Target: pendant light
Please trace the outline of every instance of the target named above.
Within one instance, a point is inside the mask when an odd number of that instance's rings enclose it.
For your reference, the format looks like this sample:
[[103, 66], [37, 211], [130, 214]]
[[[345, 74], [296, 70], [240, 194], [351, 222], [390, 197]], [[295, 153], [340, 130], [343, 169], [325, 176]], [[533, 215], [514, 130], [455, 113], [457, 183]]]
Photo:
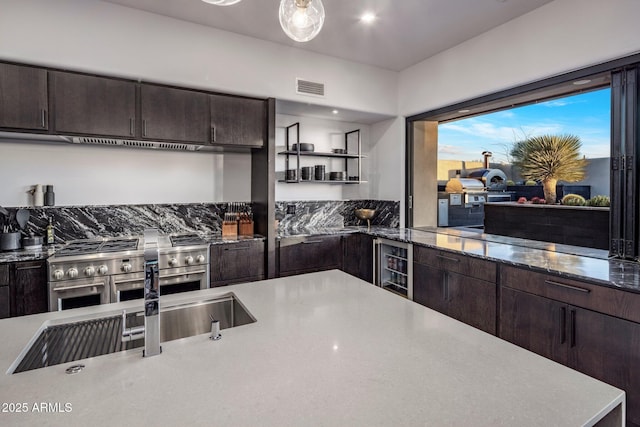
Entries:
[[227, 6], [235, 4], [240, 2], [242, 0], [201, 0], [207, 3], [222, 6]]
[[292, 39], [299, 42], [305, 42], [313, 39], [320, 31], [323, 25], [325, 16], [324, 8], [321, 0], [281, 0], [279, 10], [279, 17], [280, 23], [285, 33]]

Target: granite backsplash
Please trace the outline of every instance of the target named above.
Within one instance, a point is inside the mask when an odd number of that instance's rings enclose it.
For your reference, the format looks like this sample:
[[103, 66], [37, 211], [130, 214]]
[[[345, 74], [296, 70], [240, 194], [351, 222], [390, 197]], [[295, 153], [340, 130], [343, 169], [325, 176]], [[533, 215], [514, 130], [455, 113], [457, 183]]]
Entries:
[[[72, 240], [122, 236], [142, 234], [146, 228], [156, 228], [163, 233], [191, 233], [220, 234], [223, 216], [228, 207], [227, 203], [197, 203], [195, 204], [167, 204], [91, 206], [35, 207], [22, 208], [29, 210], [30, 218], [25, 231], [39, 235], [44, 235], [50, 217], [55, 229], [56, 244]], [[275, 208], [280, 230], [293, 230], [308, 227], [342, 228], [340, 227], [365, 224], [354, 215], [355, 208], [372, 208], [378, 211], [371, 224], [393, 227], [399, 227], [399, 202], [372, 200], [350, 200], [348, 201], [313, 201], [277, 202]], [[288, 206], [295, 205], [295, 214], [286, 214]], [[15, 214], [17, 208], [6, 208], [9, 212]]]
[[371, 221], [372, 225], [396, 228], [400, 226], [400, 201], [372, 200], [345, 200], [343, 201], [284, 201], [276, 202], [276, 218], [279, 222], [279, 232], [284, 233], [294, 233], [299, 230], [310, 228], [340, 228], [347, 226], [367, 225], [365, 221], [359, 220], [355, 215], [355, 209], [362, 208], [376, 209], [376, 214]]

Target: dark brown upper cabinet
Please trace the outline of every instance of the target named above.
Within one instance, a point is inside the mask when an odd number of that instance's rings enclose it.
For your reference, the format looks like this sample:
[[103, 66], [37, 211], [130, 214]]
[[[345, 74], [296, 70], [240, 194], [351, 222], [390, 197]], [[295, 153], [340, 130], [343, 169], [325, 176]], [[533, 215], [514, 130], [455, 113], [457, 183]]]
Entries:
[[210, 142], [210, 127], [209, 94], [193, 91], [146, 84], [141, 84], [141, 138], [150, 140], [171, 141], [176, 141], [189, 143], [206, 144]]
[[48, 115], [47, 74], [46, 69], [8, 64], [0, 64], [0, 128], [39, 130], [43, 131], [48, 130]]
[[53, 117], [52, 126], [57, 133], [107, 136], [131, 138], [135, 136], [136, 126], [135, 120], [136, 114], [136, 83], [115, 79], [61, 72], [50, 72], [53, 100]]
[[258, 147], [262, 147], [264, 143], [266, 116], [266, 103], [261, 100], [220, 95], [211, 95], [211, 131], [212, 143], [218, 145]]

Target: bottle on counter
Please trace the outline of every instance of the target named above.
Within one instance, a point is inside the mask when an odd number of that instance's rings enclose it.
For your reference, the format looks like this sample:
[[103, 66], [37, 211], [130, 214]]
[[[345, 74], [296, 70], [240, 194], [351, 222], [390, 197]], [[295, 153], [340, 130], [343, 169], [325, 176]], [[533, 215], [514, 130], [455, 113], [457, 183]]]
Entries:
[[55, 240], [54, 228], [52, 222], [52, 217], [49, 217], [49, 223], [46, 228], [46, 241], [47, 245], [53, 245]]
[[46, 185], [45, 188], [44, 201], [44, 205], [47, 206], [54, 206], [55, 202], [55, 195], [53, 187], [53, 185]]
[[32, 194], [32, 202], [34, 207], [39, 207], [43, 206], [44, 202], [44, 194], [42, 190], [42, 185], [38, 184], [37, 184], [33, 186], [33, 188], [28, 192]]

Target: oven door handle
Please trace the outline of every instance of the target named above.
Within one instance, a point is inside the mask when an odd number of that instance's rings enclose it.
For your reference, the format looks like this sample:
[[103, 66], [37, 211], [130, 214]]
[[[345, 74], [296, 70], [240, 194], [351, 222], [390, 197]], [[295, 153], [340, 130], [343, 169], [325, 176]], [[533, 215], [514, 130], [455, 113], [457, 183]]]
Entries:
[[160, 276], [159, 280], [170, 278], [182, 276], [186, 276], [198, 274], [205, 274], [207, 270], [197, 270], [199, 271], [186, 272], [173, 274], [164, 276]]
[[[206, 274], [206, 270], [196, 270], [198, 271], [185, 272], [172, 274], [170, 275], [160, 276], [160, 280], [176, 277], [193, 275], [196, 274]], [[119, 284], [129, 283], [134, 282], [144, 282], [144, 276], [139, 278], [127, 279], [114, 279], [114, 284], [118, 285]]]
[[74, 290], [92, 287], [104, 287], [106, 283], [100, 282], [96, 282], [98, 283], [93, 283], [81, 285], [64, 287], [58, 287], [51, 290], [53, 291], [61, 291]]

